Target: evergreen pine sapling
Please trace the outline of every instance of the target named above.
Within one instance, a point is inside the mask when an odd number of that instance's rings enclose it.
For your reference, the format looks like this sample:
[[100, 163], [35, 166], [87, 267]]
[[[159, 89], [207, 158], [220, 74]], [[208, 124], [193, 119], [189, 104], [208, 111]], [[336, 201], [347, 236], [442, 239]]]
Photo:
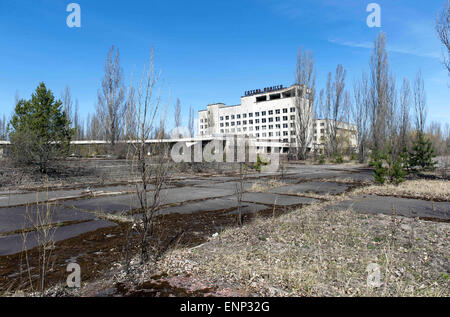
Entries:
[[419, 132], [416, 140], [413, 146], [413, 150], [410, 156], [409, 164], [412, 169], [416, 169], [417, 167], [422, 171], [426, 170], [430, 170], [434, 169], [436, 163], [432, 160], [435, 156], [433, 146], [430, 140], [425, 137], [424, 133]]
[[385, 178], [388, 173], [388, 169], [387, 168], [383, 166], [384, 160], [386, 159], [386, 155], [383, 153], [375, 149], [371, 154], [371, 159], [368, 166], [372, 166], [374, 168], [373, 175], [376, 183], [383, 185], [384, 184], [386, 180]]

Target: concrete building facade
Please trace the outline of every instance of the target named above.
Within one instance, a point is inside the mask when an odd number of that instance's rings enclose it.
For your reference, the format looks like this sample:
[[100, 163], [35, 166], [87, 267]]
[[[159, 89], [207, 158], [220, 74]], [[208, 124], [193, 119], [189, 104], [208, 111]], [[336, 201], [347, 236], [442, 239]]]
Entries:
[[[297, 139], [299, 116], [298, 106], [304, 107], [309, 99], [309, 90], [299, 85], [293, 85], [287, 88], [280, 85], [245, 92], [241, 99], [241, 104], [230, 106], [220, 103], [211, 104], [198, 113], [198, 137], [221, 137], [229, 135], [245, 136], [255, 140], [258, 148], [264, 148], [268, 146], [279, 147], [282, 152], [287, 153], [297, 146]], [[312, 150], [323, 148], [323, 144], [325, 140], [325, 130], [321, 129], [322, 124], [326, 127], [326, 120], [314, 120], [310, 133], [314, 135], [308, 148]], [[339, 123], [339, 127], [353, 131], [353, 127], [349, 124]], [[356, 138], [349, 143], [356, 145]]]

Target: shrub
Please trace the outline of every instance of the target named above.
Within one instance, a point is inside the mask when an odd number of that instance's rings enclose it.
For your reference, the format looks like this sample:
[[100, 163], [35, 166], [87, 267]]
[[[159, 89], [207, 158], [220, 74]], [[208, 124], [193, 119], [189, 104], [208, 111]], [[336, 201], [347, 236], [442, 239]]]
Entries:
[[322, 153], [319, 157], [318, 163], [321, 164], [325, 164], [325, 155], [323, 154]]
[[257, 154], [257, 161], [255, 165], [254, 166], [255, 169], [259, 172], [261, 172], [262, 168], [262, 166], [264, 166], [268, 165], [268, 162], [263, 161], [260, 156], [261, 155]]
[[338, 153], [334, 155], [334, 161], [336, 164], [340, 164], [344, 163], [344, 160], [342, 154]]

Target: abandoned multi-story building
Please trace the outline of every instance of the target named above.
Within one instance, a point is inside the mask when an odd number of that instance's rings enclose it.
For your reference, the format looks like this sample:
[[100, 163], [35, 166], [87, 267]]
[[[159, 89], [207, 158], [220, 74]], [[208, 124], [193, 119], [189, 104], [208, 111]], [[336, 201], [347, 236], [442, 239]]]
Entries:
[[[289, 87], [278, 86], [248, 91], [241, 98], [241, 104], [230, 106], [221, 103], [209, 104], [205, 110], [199, 111], [198, 130], [198, 136], [209, 137], [221, 137], [231, 135], [245, 136], [255, 140], [255, 145], [260, 149], [268, 147], [279, 147], [280, 151], [284, 153], [291, 151], [298, 146], [297, 133], [300, 128], [299, 121], [298, 107], [305, 106], [309, 98], [309, 90], [299, 85], [295, 84]], [[311, 141], [308, 150], [313, 151], [322, 151], [325, 144], [328, 119], [313, 119], [310, 128]], [[348, 123], [337, 122], [340, 137], [345, 136], [348, 147], [356, 147], [356, 127]]]

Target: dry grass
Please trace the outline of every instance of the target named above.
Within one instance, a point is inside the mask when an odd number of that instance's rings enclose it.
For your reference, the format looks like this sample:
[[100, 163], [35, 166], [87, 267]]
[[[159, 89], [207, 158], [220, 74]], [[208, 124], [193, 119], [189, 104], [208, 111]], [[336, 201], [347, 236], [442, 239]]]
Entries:
[[[274, 219], [258, 220], [241, 228], [228, 229], [198, 248], [189, 250], [175, 250], [167, 255], [160, 263], [161, 269], [171, 274], [191, 274], [199, 276], [206, 276], [215, 283], [220, 284], [225, 282], [259, 296], [449, 296], [449, 241], [450, 225], [446, 223], [435, 223], [393, 216], [361, 214], [350, 211], [328, 212], [326, 207], [331, 203], [320, 203]], [[376, 288], [367, 287], [367, 267], [371, 262], [380, 265], [382, 286]]]
[[247, 191], [252, 192], [266, 192], [271, 189], [287, 185], [283, 182], [278, 181], [280, 180], [274, 179], [270, 179], [269, 181], [265, 182], [261, 182], [261, 181], [254, 183], [250, 189]]
[[383, 186], [375, 185], [358, 189], [353, 192], [356, 194], [368, 194], [385, 195], [429, 200], [444, 201], [450, 201], [450, 182], [443, 180], [425, 180], [408, 180], [397, 186], [391, 184], [381, 185]]

